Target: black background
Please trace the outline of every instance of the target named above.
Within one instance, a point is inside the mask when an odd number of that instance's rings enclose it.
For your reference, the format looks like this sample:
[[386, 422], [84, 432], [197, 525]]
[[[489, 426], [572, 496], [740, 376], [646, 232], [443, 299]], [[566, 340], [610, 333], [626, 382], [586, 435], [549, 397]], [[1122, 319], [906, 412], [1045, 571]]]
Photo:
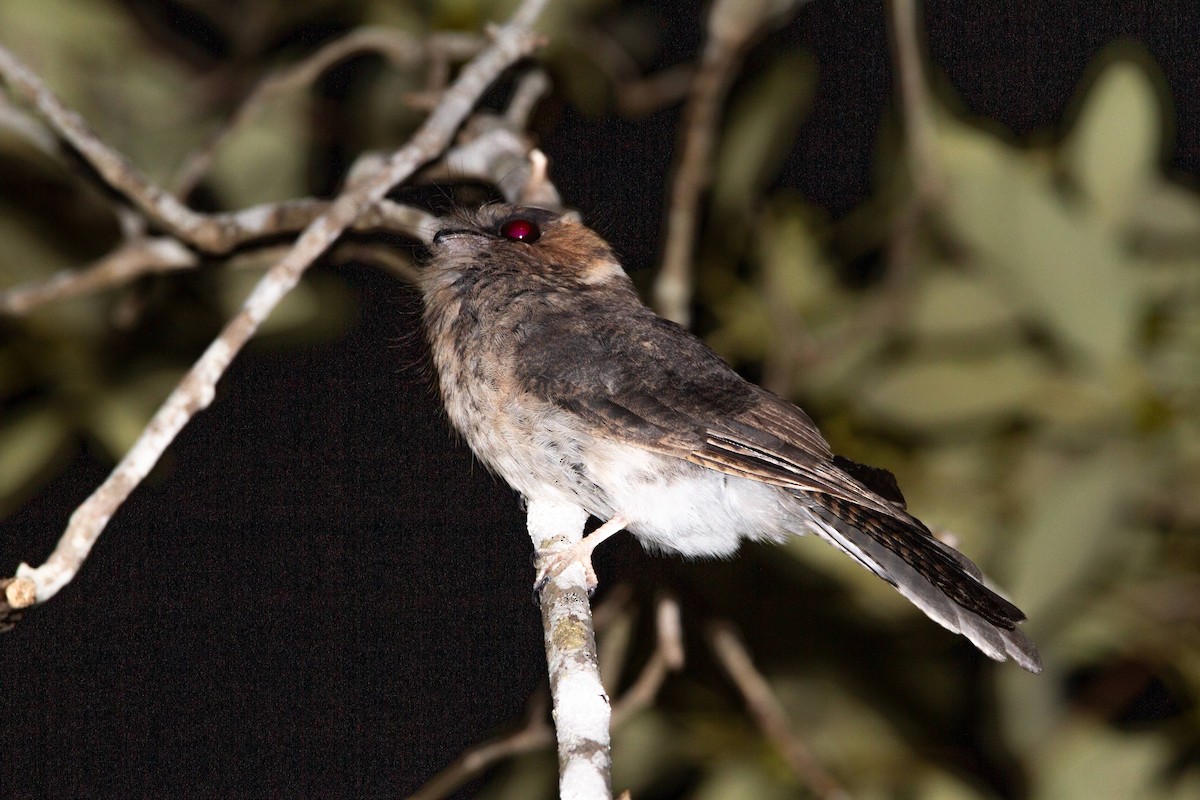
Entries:
[[[418, 328], [419, 300], [411, 289], [370, 268], [339, 268], [359, 302], [356, 324], [340, 340], [287, 352], [252, 344], [222, 380], [217, 401], [187, 426], [163, 463], [115, 516], [79, 577], [0, 642], [1, 797], [389, 797], [406, 795], [473, 743], [519, 718], [529, 694], [545, 679], [539, 617], [531, 597], [531, 551], [515, 495], [475, 464], [441, 417]], [[1167, 168], [1180, 180], [1200, 172], [1200, 129], [1193, 104], [1200, 88], [1200, 10], [1188, 2], [971, 3], [947, 0], [926, 7], [929, 53], [937, 78], [947, 80], [966, 110], [1000, 123], [1020, 142], [1061, 132], [1090, 58], [1117, 36], [1135, 37], [1161, 67], [1175, 102], [1176, 140]], [[891, 74], [882, 12], [878, 4], [816, 0], [760, 47], [797, 47], [813, 53], [819, 71], [815, 102], [779, 180], [837, 216], [869, 197], [878, 127], [890, 112]], [[589, 116], [562, 105], [545, 120], [541, 141], [563, 195], [617, 247], [633, 273], [655, 263], [678, 107], [635, 121]], [[82, 442], [68, 469], [0, 527], [0, 565], [9, 575], [21, 559], [36, 562], [48, 553], [70, 514], [112, 467]], [[762, 551], [741, 564], [691, 565], [650, 558], [622, 537], [597, 556], [602, 584], [628, 579], [645, 590], [743, 569], [761, 569]], [[679, 12], [664, 2], [662, 66], [692, 58], [700, 41], [700, 9]], [[993, 777], [1001, 794], [1020, 795], [1018, 783]]]

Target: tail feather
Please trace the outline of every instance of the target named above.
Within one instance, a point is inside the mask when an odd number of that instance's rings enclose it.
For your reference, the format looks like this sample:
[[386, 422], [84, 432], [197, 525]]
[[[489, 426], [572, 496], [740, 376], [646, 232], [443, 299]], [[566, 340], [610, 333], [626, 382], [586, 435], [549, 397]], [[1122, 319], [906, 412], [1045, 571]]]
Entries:
[[1028, 671], [1036, 673], [1042, 670], [1041, 660], [1033, 641], [1015, 626], [1026, 618], [1019, 609], [984, 585], [982, 575], [974, 563], [952, 548], [936, 540], [922, 523], [902, 511], [889, 515], [823, 495], [819, 503], [808, 506], [816, 532], [892, 585], [932, 619], [948, 629], [965, 636], [986, 655], [1000, 662], [1011, 658]]

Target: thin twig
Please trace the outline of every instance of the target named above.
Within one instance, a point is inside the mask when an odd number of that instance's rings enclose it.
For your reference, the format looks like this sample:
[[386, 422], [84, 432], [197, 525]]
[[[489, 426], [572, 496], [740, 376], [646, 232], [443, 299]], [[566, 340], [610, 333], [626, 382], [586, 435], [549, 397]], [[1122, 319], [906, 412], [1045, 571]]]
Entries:
[[[202, 263], [201, 257], [174, 238], [134, 235], [111, 252], [82, 269], [63, 271], [44, 281], [34, 282], [0, 291], [0, 315], [24, 315], [42, 305], [121, 286], [145, 275], [195, 268]], [[301, 231], [329, 209], [330, 202], [306, 199], [277, 204], [260, 206], [234, 213], [213, 215], [215, 220], [237, 234], [230, 239], [246, 237], [249, 242]], [[357, 231], [385, 230], [407, 235], [427, 244], [436, 228], [435, 218], [423, 210], [383, 199], [368, 207], [350, 227]]]
[[680, 671], [684, 665], [684, 651], [679, 604], [673, 597], [662, 597], [656, 605], [656, 647], [637, 679], [613, 706], [613, 720], [614, 728], [621, 725], [639, 711], [652, 705], [668, 673]]
[[[130, 199], [149, 220], [186, 243], [208, 254], [223, 254], [256, 239], [302, 229], [327, 210], [326, 202], [306, 199], [264, 205], [231, 213], [207, 215], [190, 209], [173, 194], [156, 185], [122, 155], [110, 147], [74, 112], [68, 109], [40, 79], [5, 48], [0, 47], [0, 75], [13, 91], [36, 109], [47, 123], [92, 166], [108, 186]], [[303, 64], [295, 74], [288, 73], [269, 86], [287, 85], [314, 68], [314, 64]], [[190, 165], [185, 172], [197, 169]]]
[[27, 142], [40, 152], [56, 159], [60, 157], [59, 141], [48, 128], [21, 110], [12, 105], [4, 94], [0, 92], [0, 130], [6, 130]]
[[546, 722], [546, 698], [543, 690], [534, 694], [526, 713], [526, 722], [519, 730], [499, 736], [466, 750], [452, 763], [419, 788], [408, 800], [440, 800], [500, 761], [527, 753], [538, 751], [550, 746], [554, 741], [554, 728]]
[[537, 206], [553, 210], [563, 210], [562, 200], [555, 186], [549, 181], [545, 156], [539, 150], [533, 149], [527, 136], [503, 117], [481, 113], [475, 115], [465, 127], [461, 143], [446, 153], [444, 157], [423, 172], [422, 179], [430, 181], [457, 181], [477, 179], [494, 185], [508, 202]]
[[708, 16], [708, 34], [685, 109], [679, 159], [675, 168], [667, 214], [666, 233], [662, 265], [654, 285], [654, 304], [661, 315], [687, 326], [690, 321], [693, 263], [701, 200], [711, 181], [711, 168], [721, 108], [747, 45], [771, 23], [783, 18], [786, 12], [802, 4], [807, 0], [773, 3], [766, 0], [715, 0]]
[[59, 272], [46, 281], [27, 284], [0, 292], [0, 314], [23, 315], [43, 304], [64, 300], [126, 283], [142, 275], [192, 268], [198, 265], [200, 260], [196, 253], [183, 246], [175, 238], [141, 238], [127, 241], [115, 250], [83, 269]]
[[606, 75], [613, 88], [620, 113], [625, 116], [641, 116], [682, 101], [687, 97], [696, 69], [687, 63], [668, 67], [655, 74], [643, 77], [637, 62], [619, 41], [606, 31], [593, 27], [583, 30], [582, 40], [585, 52]]
[[692, 265], [701, 197], [711, 180], [711, 160], [715, 144], [719, 110], [733, 78], [740, 49], [753, 30], [751, 25], [727, 24], [740, 16], [731, 12], [740, 5], [739, 0], [715, 0], [709, 13], [708, 36], [701, 57], [700, 65], [694, 77], [685, 110], [680, 152], [672, 183], [667, 218], [663, 260], [653, 290], [656, 309], [666, 317], [686, 326], [690, 323], [691, 281]]
[[[948, 185], [937, 157], [932, 105], [924, 74], [919, 40], [917, 0], [888, 0], [889, 23], [896, 80], [896, 103], [903, 122], [905, 154], [913, 191], [892, 216], [885, 254], [885, 274], [878, 294], [845, 330], [828, 341], [817, 344], [810, 340], [791, 350], [803, 368], [811, 368], [861, 342], [872, 340], [898, 323], [909, 308], [910, 296], [908, 287], [919, 237], [926, 224], [947, 200]], [[776, 368], [776, 376], [786, 372]], [[785, 386], [788, 381], [782, 379], [778, 382]]]
[[385, 271], [408, 284], [416, 286], [420, 278], [420, 272], [411, 259], [392, 245], [366, 242], [345, 241], [338, 244], [332, 252], [332, 258], [336, 263], [349, 262], [359, 262]]
[[220, 144], [251, 121], [276, 96], [308, 87], [334, 65], [352, 56], [370, 52], [384, 56], [393, 66], [404, 67], [422, 63], [439, 64], [466, 59], [476, 54], [485, 44], [481, 37], [460, 33], [436, 33], [423, 40], [401, 30], [375, 27], [358, 28], [323, 46], [302, 60], [267, 77], [248, 94], [225, 124], [206, 142], [186, 158], [170, 183], [173, 193], [180, 197], [186, 197], [209, 170]]
[[818, 350], [810, 350], [809, 366], [826, 356], [842, 352], [856, 342], [872, 339], [897, 324], [909, 308], [910, 294], [908, 290], [918, 237], [928, 221], [946, 201], [948, 186], [937, 158], [931, 103], [923, 70], [918, 35], [918, 14], [916, 0], [889, 0], [890, 24], [896, 79], [897, 100], [905, 132], [904, 143], [906, 159], [913, 185], [912, 193], [893, 216], [886, 250], [885, 273], [879, 295], [836, 341]]
[[[262, 278], [238, 312], [170, 394], [131, 449], [99, 488], [75, 511], [55, 550], [42, 566], [34, 568], [22, 563], [17, 576], [34, 580], [38, 602], [46, 601], [73, 578], [114, 512], [144, 478], [189, 419], [212, 402], [216, 383], [231, 361], [282, 298], [296, 285], [306, 268], [367, 210], [393, 187], [443, 150], [477, 101], [497, 75], [536, 46], [536, 38], [527, 31], [545, 4], [545, 0], [524, 0], [509, 24], [494, 31], [492, 44], [463, 69], [442, 102], [412, 137], [409, 143], [394, 153], [377, 175], [343, 192], [322, 215], [307, 226], [287, 255]], [[45, 103], [49, 111], [68, 120], [71, 131], [86, 131], [77, 116], [45, 100], [45, 93], [34, 92], [34, 97]], [[6, 79], [14, 68], [7, 53], [0, 50], [0, 62], [5, 62]], [[41, 85], [27, 80], [22, 66], [16, 72], [26, 87]]]
[[523, 130], [528, 127], [537, 105], [549, 91], [551, 87], [549, 78], [543, 69], [533, 69], [522, 75], [510, 100], [504, 116], [510, 126], [518, 130]]
[[884, 304], [878, 316], [886, 326], [895, 321], [907, 306], [907, 284], [918, 236], [926, 221], [944, 200], [947, 185], [936, 156], [931, 104], [925, 80], [918, 37], [918, 16], [917, 0], [890, 0], [889, 4], [894, 63], [896, 67], [897, 92], [905, 134], [904, 141], [906, 157], [913, 183], [913, 192], [893, 221], [887, 252], [887, 269]]
[[946, 182], [939, 165], [936, 154], [931, 105], [924, 75], [918, 36], [918, 17], [917, 0], [889, 0], [892, 41], [898, 93], [905, 135], [905, 145], [908, 161], [913, 174], [915, 192], [924, 205], [933, 205], [940, 201], [945, 192]]
[[755, 667], [749, 654], [729, 624], [713, 625], [708, 633], [709, 643], [715, 655], [742, 695], [751, 714], [762, 732], [775, 746], [799, 780], [817, 796], [829, 800], [846, 800], [850, 796], [813, 756], [808, 748], [791, 729], [786, 712], [765, 678]]
[[666, 68], [654, 74], [639, 79], [618, 83], [615, 87], [618, 109], [622, 115], [632, 117], [646, 116], [685, 99], [695, 80], [696, 70], [691, 64], [682, 64]]
[[7, 49], [0, 46], [0, 76], [13, 94], [31, 105], [50, 126], [94, 168], [108, 186], [126, 196], [154, 223], [190, 243], [206, 250], [219, 244], [219, 233], [215, 232], [204, 216], [188, 208], [172, 195], [154, 184], [122, 155], [105, 144], [78, 114], [66, 108], [48, 87]]
[[[408, 800], [439, 800], [501, 761], [524, 754], [539, 751], [554, 744], [554, 731], [545, 721], [545, 695], [539, 691], [532, 697], [525, 715], [525, 723], [516, 731], [489, 740], [471, 748], [426, 783]], [[624, 695], [613, 705], [612, 728], [617, 730], [639, 711], [652, 703], [667, 674], [683, 668], [683, 645], [678, 603], [673, 598], [663, 597], [656, 606], [656, 647], [639, 676]], [[604, 609], [596, 608], [594, 615], [596, 629], [602, 628], [602, 622], [612, 623], [613, 617], [603, 620]], [[623, 596], [614, 599], [610, 594], [608, 610], [617, 611], [627, 598]]]
[[[533, 107], [548, 87], [544, 73], [536, 70], [521, 80], [504, 117], [477, 113], [467, 125], [461, 143], [439, 159], [439, 165], [426, 170], [426, 178], [479, 179], [496, 185], [509, 201], [556, 209], [562, 206], [561, 198], [546, 174], [545, 156], [530, 147], [529, 139], [520, 131]], [[142, 217], [128, 211], [121, 217], [137, 227], [127, 232], [128, 241], [87, 268], [60, 273], [47, 281], [0, 291], [0, 314], [23, 314], [44, 303], [125, 284], [142, 275], [189, 268], [201, 264], [201, 259], [170, 239], [144, 239]], [[221, 243], [219, 253], [265, 240], [300, 231], [329, 209], [329, 201], [302, 198], [230, 212], [202, 215]], [[436, 219], [420, 209], [395, 203], [384, 198], [369, 206], [351, 226], [355, 231], [382, 230], [408, 235], [427, 245], [436, 229]], [[354, 189], [385, 166], [386, 154], [368, 153], [360, 157], [350, 171], [346, 187]], [[411, 269], [398, 272], [406, 281], [414, 277]], [[396, 266], [395, 259], [383, 259], [385, 268]]]

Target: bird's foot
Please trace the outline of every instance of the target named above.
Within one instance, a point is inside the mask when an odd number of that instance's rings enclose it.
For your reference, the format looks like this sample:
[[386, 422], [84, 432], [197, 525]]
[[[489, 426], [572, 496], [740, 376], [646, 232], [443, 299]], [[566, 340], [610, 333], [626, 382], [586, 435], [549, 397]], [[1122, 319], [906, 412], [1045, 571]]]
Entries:
[[598, 577], [591, 562], [591, 549], [584, 546], [587, 540], [583, 540], [571, 548], [552, 555], [546, 558], [538, 574], [534, 589], [538, 596], [549, 583], [566, 569], [576, 563], [581, 563], [585, 571], [585, 579], [589, 597], [593, 594], [598, 584]]
[[592, 554], [597, 546], [624, 528], [627, 522], [620, 516], [613, 518], [569, 548], [546, 557], [539, 571], [534, 587], [535, 594], [539, 596], [546, 585], [573, 564], [579, 563], [584, 567], [586, 588], [590, 598], [598, 586], [598, 578], [592, 564]]

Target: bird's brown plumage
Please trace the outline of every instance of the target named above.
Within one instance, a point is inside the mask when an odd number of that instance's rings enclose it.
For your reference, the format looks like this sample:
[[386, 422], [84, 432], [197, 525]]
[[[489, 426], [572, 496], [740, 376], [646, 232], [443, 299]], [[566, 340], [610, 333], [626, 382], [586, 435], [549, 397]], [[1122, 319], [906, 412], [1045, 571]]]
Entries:
[[[779, 538], [780, 533], [816, 531], [890, 582], [942, 624], [963, 632], [993, 657], [1015, 656], [1028, 670], [1041, 669], [1035, 647], [1016, 627], [1025, 615], [984, 585], [978, 570], [908, 512], [893, 475], [834, 455], [811, 419], [800, 408], [744, 380], [698, 338], [643, 306], [608, 246], [588, 228], [542, 210], [498, 206], [449, 220], [437, 237], [425, 283], [426, 319], [448, 413], [482, 459], [525, 494], [559, 493], [598, 516], [620, 515], [630, 520], [629, 529], [656, 548], [724, 555], [730, 548], [715, 529], [685, 543], [705, 523], [640, 518], [636, 509], [655, 494], [685, 487], [684, 497], [727, 515], [733, 538]], [[541, 235], [534, 241], [509, 241], [500, 233], [505, 222], [519, 218], [534, 222]]]

